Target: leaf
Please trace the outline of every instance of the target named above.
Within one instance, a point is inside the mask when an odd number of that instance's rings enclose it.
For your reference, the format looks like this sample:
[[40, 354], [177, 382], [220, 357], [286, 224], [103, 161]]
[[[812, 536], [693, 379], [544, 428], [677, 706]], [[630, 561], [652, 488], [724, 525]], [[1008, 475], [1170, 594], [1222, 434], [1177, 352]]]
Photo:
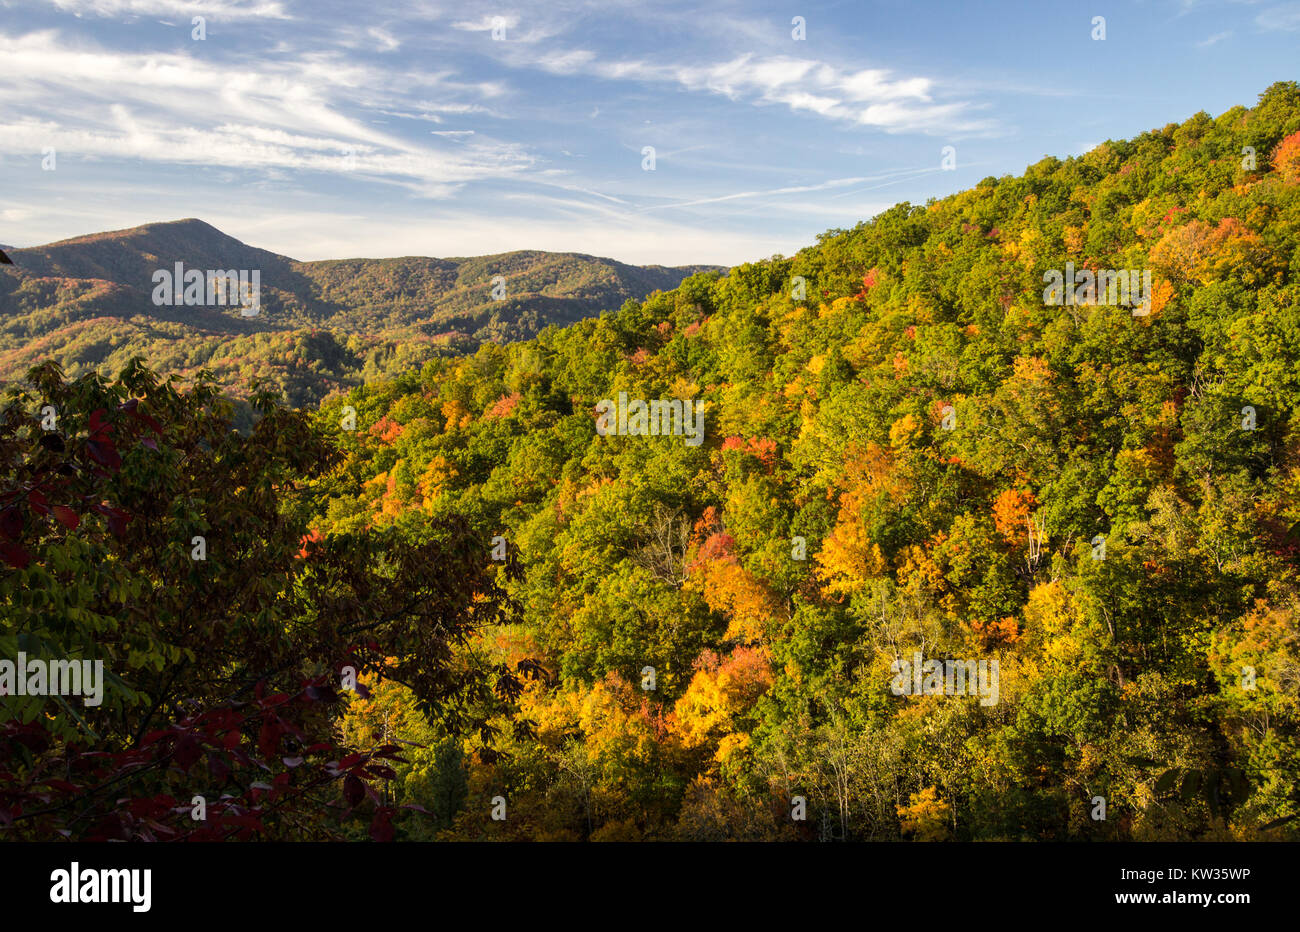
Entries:
[[343, 791], [344, 800], [350, 807], [354, 807], [360, 803], [365, 797], [365, 787], [363, 783], [356, 775], [350, 773], [344, 778]]
[[1271, 821], [1260, 827], [1262, 831], [1267, 831], [1279, 827], [1292, 821], [1300, 817], [1300, 814], [1291, 814]]
[[55, 518], [69, 530], [74, 530], [78, 527], [80, 519], [78, 514], [72, 509], [66, 506], [54, 505], [51, 510]]
[[111, 440], [91, 440], [86, 441], [86, 449], [89, 456], [99, 464], [112, 469], [120, 468], [123, 462]]
[[11, 541], [16, 541], [21, 535], [23, 528], [23, 517], [19, 506], [15, 503], [0, 511], [0, 532]]
[[30, 565], [32, 558], [28, 552], [15, 544], [5, 543], [0, 543], [0, 556], [7, 564], [17, 569], [25, 569]]
[[1178, 778], [1179, 770], [1177, 768], [1168, 770], [1159, 777], [1155, 784], [1154, 789], [1157, 794], [1162, 794], [1168, 792], [1175, 784]]
[[185, 733], [176, 743], [173, 759], [183, 770], [188, 771], [193, 764], [198, 760], [202, 753], [198, 741], [191, 735]]
[[1195, 796], [1201, 785], [1202, 777], [1200, 771], [1193, 770], [1188, 772], [1182, 781], [1181, 790], [1181, 797], [1184, 802], [1188, 802]]
[[123, 536], [126, 530], [126, 526], [131, 518], [121, 513], [117, 513], [110, 516], [108, 520], [108, 527], [110, 531], [114, 536], [119, 537]]
[[274, 756], [279, 747], [284, 730], [277, 720], [268, 720], [263, 725], [259, 735], [258, 748], [262, 755], [267, 758]]

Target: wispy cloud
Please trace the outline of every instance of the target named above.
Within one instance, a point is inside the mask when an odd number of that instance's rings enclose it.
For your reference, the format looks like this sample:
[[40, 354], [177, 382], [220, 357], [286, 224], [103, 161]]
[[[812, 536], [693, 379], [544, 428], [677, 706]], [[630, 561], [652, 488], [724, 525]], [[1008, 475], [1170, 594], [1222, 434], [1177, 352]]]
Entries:
[[540, 22], [535, 18], [530, 20], [528, 28], [520, 30], [521, 20], [518, 15], [487, 14], [475, 20], [462, 20], [451, 23], [452, 28], [459, 31], [489, 33], [495, 41], [519, 43], [534, 43], [557, 36], [562, 30], [559, 26], [549, 23]]
[[954, 134], [989, 133], [997, 129], [995, 121], [974, 116], [977, 106], [963, 101], [940, 103], [935, 101], [935, 80], [923, 77], [895, 77], [891, 70], [879, 68], [845, 70], [821, 61], [783, 56], [760, 57], [751, 53], [713, 64], [666, 63], [657, 61], [603, 59], [589, 49], [573, 49], [548, 53], [536, 59], [534, 65], [552, 73], [565, 75], [586, 74], [613, 81], [674, 84], [690, 91], [702, 91], [759, 104], [782, 104], [796, 111], [809, 111], [819, 116], [883, 130], [890, 133], [911, 132]]
[[740, 192], [717, 196], [650, 206], [646, 210], [657, 210], [692, 207], [745, 199], [777, 197], [790, 195], [807, 194], [861, 185], [867, 182], [879, 181], [888, 178], [892, 175], [903, 176], [911, 176], [940, 170], [938, 166], [932, 169], [909, 169], [883, 175], [840, 178], [809, 185], [788, 186], [771, 189]]
[[[518, 144], [484, 141], [458, 144], [454, 151], [422, 145], [379, 129], [347, 112], [359, 109], [357, 98], [391, 82], [438, 85], [438, 75], [393, 75], [328, 56], [285, 57], [272, 64], [236, 67], [179, 53], [136, 54], [101, 49], [68, 42], [52, 30], [15, 37], [0, 34], [0, 56], [8, 65], [0, 77], [8, 118], [0, 123], [0, 152], [29, 155], [49, 146], [74, 157], [115, 158], [232, 168], [342, 172], [403, 185], [421, 196], [442, 197], [467, 181], [515, 175], [533, 161]], [[470, 105], [442, 104], [453, 109]]]
[[120, 17], [132, 15], [141, 16], [169, 16], [182, 17], [187, 24], [193, 16], [203, 16], [221, 20], [282, 19], [292, 18], [283, 4], [274, 0], [52, 0], [53, 6], [61, 11], [79, 16]]
[[1261, 12], [1256, 18], [1256, 24], [1265, 29], [1291, 31], [1300, 29], [1300, 3], [1291, 2], [1272, 7]]
[[1196, 43], [1197, 48], [1206, 48], [1214, 45], [1221, 41], [1231, 37], [1233, 35], [1232, 31], [1226, 31], [1214, 34]]

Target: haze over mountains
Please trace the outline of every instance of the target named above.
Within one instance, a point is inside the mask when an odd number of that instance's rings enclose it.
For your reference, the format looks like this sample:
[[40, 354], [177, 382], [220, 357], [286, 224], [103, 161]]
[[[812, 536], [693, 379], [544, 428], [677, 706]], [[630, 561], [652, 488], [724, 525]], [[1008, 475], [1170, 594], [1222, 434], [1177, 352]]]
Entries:
[[[527, 339], [551, 323], [562, 325], [620, 307], [625, 300], [676, 287], [688, 275], [715, 267], [632, 266], [610, 259], [577, 254], [525, 251], [466, 258], [345, 259], [303, 262], [246, 244], [194, 218], [78, 237], [37, 247], [5, 250], [15, 262], [0, 274], [0, 380], [14, 380], [40, 359], [55, 358], [73, 375], [98, 368], [110, 375], [135, 354], [166, 373], [190, 374], [209, 367], [233, 394], [246, 394], [253, 377], [267, 377], [282, 386], [294, 404], [313, 403], [336, 388], [449, 351], [469, 349], [485, 340]], [[261, 313], [245, 318], [234, 307], [156, 306], [152, 299], [155, 271], [172, 270], [179, 261], [188, 270], [239, 269], [260, 271]], [[493, 279], [504, 278], [504, 298], [493, 299]]]

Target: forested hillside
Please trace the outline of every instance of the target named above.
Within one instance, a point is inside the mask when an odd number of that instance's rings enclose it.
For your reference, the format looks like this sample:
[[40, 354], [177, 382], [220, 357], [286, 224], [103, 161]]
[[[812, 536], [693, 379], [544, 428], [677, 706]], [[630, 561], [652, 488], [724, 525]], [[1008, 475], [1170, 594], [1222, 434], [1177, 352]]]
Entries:
[[[1300, 811], [1300, 566], [1300, 91], [1274, 85], [1256, 107], [1192, 119], [1064, 161], [1054, 158], [924, 207], [903, 204], [851, 230], [830, 232], [802, 253], [690, 278], [675, 290], [511, 347], [492, 345], [327, 405], [322, 423], [336, 425], [343, 402], [360, 412], [341, 471], [317, 486], [325, 502], [315, 528], [325, 535], [386, 526], [419, 540], [429, 522], [467, 515], [484, 544], [502, 535], [508, 554], [496, 577], [512, 604], [512, 624], [483, 633], [482, 648], [506, 663], [539, 662], [519, 701], [522, 725], [501, 721], [496, 754], [478, 758], [413, 721], [403, 690], [391, 685], [354, 715], [403, 721], [400, 735], [432, 742], [394, 783], [399, 797], [435, 804], [451, 837], [638, 838], [1259, 838], [1265, 824]], [[705, 406], [706, 441], [694, 447], [678, 436], [598, 436], [596, 404], [624, 393], [635, 399], [699, 399]], [[999, 699], [894, 694], [892, 661], [923, 657], [1000, 660]], [[1151, 271], [1150, 311], [1101, 303], [1045, 304], [1044, 282], [1065, 267]], [[483, 821], [495, 795], [510, 800], [509, 821]], [[807, 798], [808, 822], [790, 819], [793, 796]]]
[[[227, 391], [244, 397], [255, 379], [281, 390], [294, 405], [318, 404], [329, 392], [421, 364], [434, 356], [475, 348], [481, 341], [525, 339], [551, 323], [565, 324], [676, 284], [703, 266], [678, 269], [633, 266], [592, 256], [528, 251], [470, 258], [357, 259], [301, 262], [247, 245], [193, 219], [85, 236], [40, 247], [8, 250], [15, 264], [0, 271], [0, 379], [15, 379], [40, 360], [53, 357], [71, 376], [91, 371], [114, 373], [136, 355], [158, 370], [189, 376], [208, 368]], [[259, 270], [262, 311], [249, 317], [230, 307], [157, 305], [152, 301], [155, 271], [172, 271], [178, 261], [188, 270]], [[493, 279], [501, 279], [499, 298], [493, 294]]]
[[[0, 494], [6, 650], [106, 657], [117, 675], [103, 706], [51, 724], [31, 709], [0, 733], [0, 827], [18, 837], [206, 837], [604, 840], [1297, 839], [1300, 792], [1300, 86], [1273, 85], [1254, 106], [1187, 120], [1065, 160], [1052, 158], [923, 207], [905, 203], [793, 255], [690, 276], [674, 288], [514, 344], [489, 343], [332, 396], [310, 414], [254, 397], [261, 419], [246, 438], [230, 432], [229, 407], [210, 384], [182, 394], [134, 364], [117, 380], [66, 380], [50, 366], [10, 393], [0, 443], [11, 474]], [[1131, 301], [1082, 285], [1061, 301], [1061, 283], [1110, 270], [1130, 272]], [[313, 280], [361, 307], [364, 275], [330, 263]], [[978, 667], [979, 690], [932, 683], [913, 661]], [[187, 808], [193, 792], [209, 794], [209, 820], [196, 828]]]

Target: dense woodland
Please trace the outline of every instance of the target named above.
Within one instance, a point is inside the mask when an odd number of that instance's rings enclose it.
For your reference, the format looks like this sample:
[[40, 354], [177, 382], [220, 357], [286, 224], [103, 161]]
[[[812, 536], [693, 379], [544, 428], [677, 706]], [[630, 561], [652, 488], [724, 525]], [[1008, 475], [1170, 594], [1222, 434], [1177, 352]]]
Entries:
[[[1067, 160], [1052, 158], [923, 207], [903, 204], [798, 253], [686, 278], [678, 287], [522, 341], [437, 357], [298, 411], [254, 393], [255, 426], [233, 433], [233, 405], [212, 381], [172, 382], [133, 362], [114, 380], [42, 366], [9, 390], [0, 430], [1, 654], [103, 657], [113, 676], [101, 709], [6, 697], [0, 735], [0, 837], [640, 840], [1035, 840], [1296, 839], [1300, 793], [1300, 86], [1287, 82], [1216, 118], [1204, 114]], [[619, 396], [704, 402], [706, 438], [598, 435], [597, 404]], [[893, 693], [893, 661], [924, 657], [999, 660], [1000, 698]], [[1044, 301], [1045, 272], [1075, 268], [1151, 270], [1150, 314], [1100, 302], [1057, 306]], [[356, 692], [339, 686], [346, 666], [361, 671]], [[41, 428], [43, 405], [58, 410], [57, 430]], [[207, 820], [192, 819], [193, 796], [206, 798]]]

